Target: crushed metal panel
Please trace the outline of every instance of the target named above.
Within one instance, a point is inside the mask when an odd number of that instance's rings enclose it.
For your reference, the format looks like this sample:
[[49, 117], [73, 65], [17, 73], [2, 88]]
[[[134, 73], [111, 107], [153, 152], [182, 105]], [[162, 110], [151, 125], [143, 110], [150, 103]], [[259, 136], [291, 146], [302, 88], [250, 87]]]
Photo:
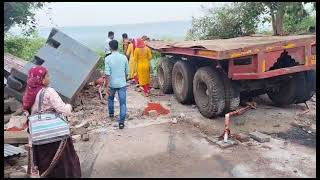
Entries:
[[4, 144], [4, 157], [12, 156], [15, 155], [27, 153], [27, 151], [21, 148], [13, 146], [9, 144]]
[[[48, 68], [50, 76], [50, 86], [54, 88], [62, 97], [64, 101], [71, 104], [75, 96], [84, 86], [91, 75], [98, 62], [100, 57], [94, 52], [88, 48], [60, 31], [56, 29], [53, 29], [48, 39], [46, 44], [39, 50], [34, 59], [40, 59], [44, 61], [42, 65]], [[25, 75], [35, 64], [29, 62], [22, 70]]]

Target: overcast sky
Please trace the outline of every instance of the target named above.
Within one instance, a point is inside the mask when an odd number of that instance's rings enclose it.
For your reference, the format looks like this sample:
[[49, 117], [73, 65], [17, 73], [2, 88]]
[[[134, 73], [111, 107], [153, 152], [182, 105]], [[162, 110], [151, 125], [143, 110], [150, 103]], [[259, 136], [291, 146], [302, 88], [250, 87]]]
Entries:
[[[201, 5], [207, 6], [219, 6], [222, 2], [215, 3], [203, 2], [130, 2], [55, 2], [49, 4], [43, 9], [36, 12], [36, 19], [38, 19], [39, 27], [52, 27], [54, 24], [60, 27], [65, 26], [92, 26], [94, 25], [103, 26], [119, 24], [132, 24], [150, 22], [172, 21], [179, 20], [191, 20], [192, 15], [197, 17], [201, 15]], [[51, 16], [52, 20], [49, 20]]]

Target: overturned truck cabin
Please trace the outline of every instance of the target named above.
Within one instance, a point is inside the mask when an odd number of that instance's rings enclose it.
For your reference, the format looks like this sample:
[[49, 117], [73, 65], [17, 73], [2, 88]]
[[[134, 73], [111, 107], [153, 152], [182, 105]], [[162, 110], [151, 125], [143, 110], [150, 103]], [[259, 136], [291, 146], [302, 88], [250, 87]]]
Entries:
[[316, 76], [316, 35], [299, 35], [295, 36], [283, 36], [241, 37], [229, 39], [222, 39], [198, 41], [172, 42], [152, 41], [147, 44], [150, 48], [161, 53], [162, 57], [159, 68], [158, 75], [159, 84], [162, 91], [167, 94], [174, 93], [176, 98], [180, 103], [187, 104], [195, 102], [201, 114], [206, 117], [211, 118], [235, 110], [239, 105], [241, 100], [247, 100], [255, 96], [267, 93], [270, 98], [276, 106], [287, 105], [297, 103], [303, 103], [310, 99], [314, 93], [316, 88], [315, 82]]

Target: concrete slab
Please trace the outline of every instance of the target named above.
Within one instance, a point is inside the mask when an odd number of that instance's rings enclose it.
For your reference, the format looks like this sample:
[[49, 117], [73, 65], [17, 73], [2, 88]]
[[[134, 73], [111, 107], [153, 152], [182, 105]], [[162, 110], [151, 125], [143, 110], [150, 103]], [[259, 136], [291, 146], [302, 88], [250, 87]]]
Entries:
[[257, 131], [256, 132], [252, 132], [250, 133], [250, 137], [257, 141], [261, 143], [266, 142], [270, 142], [270, 136], [264, 134]]

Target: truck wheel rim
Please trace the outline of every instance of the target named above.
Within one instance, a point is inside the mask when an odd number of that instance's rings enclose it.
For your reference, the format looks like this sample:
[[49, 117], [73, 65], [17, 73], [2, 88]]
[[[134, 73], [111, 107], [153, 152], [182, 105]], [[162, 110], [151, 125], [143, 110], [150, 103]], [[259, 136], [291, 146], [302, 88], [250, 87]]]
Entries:
[[178, 93], [181, 93], [183, 88], [183, 83], [184, 79], [182, 73], [181, 72], [177, 72], [176, 74], [175, 81], [175, 86]]

